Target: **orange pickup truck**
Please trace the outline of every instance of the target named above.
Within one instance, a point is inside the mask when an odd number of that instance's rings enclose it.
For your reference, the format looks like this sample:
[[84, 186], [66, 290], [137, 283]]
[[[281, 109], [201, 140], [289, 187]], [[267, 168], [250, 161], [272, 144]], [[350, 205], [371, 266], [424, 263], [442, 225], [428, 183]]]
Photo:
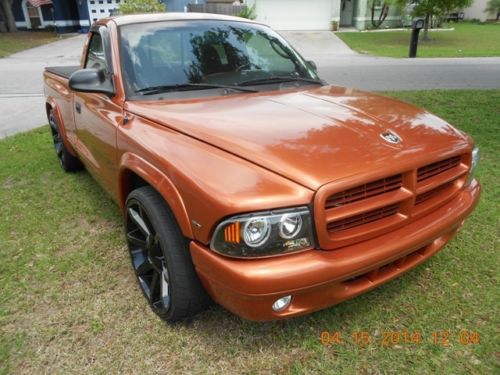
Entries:
[[46, 108], [57, 156], [64, 171], [74, 171], [84, 166], [118, 204], [124, 216], [125, 235], [138, 284], [154, 312], [167, 321], [176, 321], [197, 313], [213, 300], [238, 315], [251, 320], [271, 320], [291, 317], [319, 310], [366, 292], [420, 264], [447, 244], [479, 201], [480, 187], [473, 174], [480, 155], [471, 138], [436, 116], [414, 106], [374, 94], [328, 85], [318, 77], [314, 63], [303, 59], [279, 34], [263, 24], [238, 18], [210, 14], [167, 14], [121, 16], [100, 20], [92, 26], [78, 67], [47, 67], [44, 76]]

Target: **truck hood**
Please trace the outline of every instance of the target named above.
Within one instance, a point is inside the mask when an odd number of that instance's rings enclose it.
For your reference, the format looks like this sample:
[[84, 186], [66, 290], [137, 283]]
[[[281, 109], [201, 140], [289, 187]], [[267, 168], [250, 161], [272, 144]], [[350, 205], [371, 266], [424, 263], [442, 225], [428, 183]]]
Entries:
[[[391, 165], [410, 165], [455, 153], [470, 146], [469, 138], [441, 119], [421, 109], [393, 99], [355, 90], [331, 86], [325, 86], [320, 88], [267, 92], [256, 94], [240, 94], [192, 100], [166, 101], [132, 101], [126, 103], [125, 110], [193, 137], [252, 162], [309, 188], [315, 190], [326, 183], [353, 175], [378, 170], [389, 170]], [[397, 144], [391, 144], [380, 135], [388, 130], [402, 140]]]

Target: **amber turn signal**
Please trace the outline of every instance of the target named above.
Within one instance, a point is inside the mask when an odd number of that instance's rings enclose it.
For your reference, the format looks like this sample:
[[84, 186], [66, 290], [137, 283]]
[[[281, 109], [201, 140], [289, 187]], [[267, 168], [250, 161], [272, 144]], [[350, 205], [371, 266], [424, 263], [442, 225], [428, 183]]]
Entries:
[[234, 243], [240, 243], [240, 223], [241, 222], [237, 221], [228, 225], [227, 225], [224, 231], [224, 236], [225, 242]]

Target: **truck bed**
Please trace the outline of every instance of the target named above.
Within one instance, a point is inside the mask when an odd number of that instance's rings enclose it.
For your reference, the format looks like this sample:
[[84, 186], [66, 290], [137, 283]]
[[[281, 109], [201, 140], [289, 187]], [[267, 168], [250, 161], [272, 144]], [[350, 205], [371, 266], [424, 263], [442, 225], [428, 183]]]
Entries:
[[80, 69], [80, 68], [79, 64], [75, 66], [64, 66], [46, 67], [45, 70], [46, 71], [54, 74], [68, 79], [71, 75], [71, 74]]

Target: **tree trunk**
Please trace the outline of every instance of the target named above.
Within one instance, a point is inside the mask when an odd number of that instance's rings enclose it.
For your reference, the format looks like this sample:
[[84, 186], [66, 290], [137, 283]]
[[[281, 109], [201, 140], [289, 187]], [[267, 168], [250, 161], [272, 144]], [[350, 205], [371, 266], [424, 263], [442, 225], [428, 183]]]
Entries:
[[17, 31], [17, 28], [15, 24], [15, 19], [12, 10], [12, 4], [10, 0], [0, 0], [1, 1], [0, 6], [2, 6], [3, 14], [5, 18], [4, 19], [7, 28], [9, 32], [13, 32]]
[[500, 12], [497, 12], [496, 21], [499, 21], [500, 19]]
[[430, 40], [428, 35], [428, 31], [430, 22], [430, 15], [428, 14], [425, 15], [424, 28], [424, 34], [423, 39], [424, 41], [428, 41]]
[[6, 18], [4, 14], [3, 8], [0, 4], [0, 19], [2, 20], [0, 26], [0, 32], [5, 33], [3, 32], [7, 32], [7, 30], [5, 24], [5, 18]]
[[379, 28], [385, 20], [387, 16], [389, 9], [389, 5], [384, 1], [381, 11], [379, 15], [378, 20], [375, 20], [375, 0], [372, 1], [371, 12], [371, 22], [374, 28]]

